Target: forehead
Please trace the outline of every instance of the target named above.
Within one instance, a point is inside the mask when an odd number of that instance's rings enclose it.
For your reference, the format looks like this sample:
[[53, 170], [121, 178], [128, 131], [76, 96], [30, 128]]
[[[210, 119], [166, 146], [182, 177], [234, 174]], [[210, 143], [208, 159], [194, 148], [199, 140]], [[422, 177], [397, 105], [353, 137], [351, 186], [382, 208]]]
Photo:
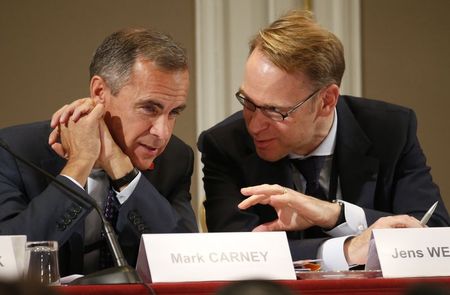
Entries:
[[179, 87], [184, 87], [189, 86], [189, 73], [187, 69], [174, 70], [170, 70], [164, 69], [156, 65], [153, 61], [138, 59], [133, 66], [131, 71], [130, 80], [134, 80], [138, 82], [149, 84], [171, 84], [175, 83], [174, 88]]
[[153, 61], [138, 60], [133, 67], [129, 82], [124, 86], [120, 92], [124, 94], [130, 95], [139, 100], [164, 100], [178, 102], [185, 102], [187, 97], [189, 88], [189, 74], [187, 70], [182, 70], [170, 71], [162, 69], [155, 65]]
[[245, 66], [244, 76], [241, 88], [246, 94], [257, 102], [269, 104], [284, 104], [287, 102], [291, 103], [298, 100], [298, 98], [308, 93], [311, 87], [306, 75], [300, 72], [296, 73], [289, 73], [279, 68], [275, 65], [256, 48], [249, 57]]

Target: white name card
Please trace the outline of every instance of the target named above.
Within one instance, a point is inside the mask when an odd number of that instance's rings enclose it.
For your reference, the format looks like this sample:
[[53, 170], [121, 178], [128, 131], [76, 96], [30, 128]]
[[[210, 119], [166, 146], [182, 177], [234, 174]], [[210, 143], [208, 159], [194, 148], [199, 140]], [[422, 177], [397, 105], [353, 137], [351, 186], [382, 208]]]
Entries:
[[420, 228], [374, 229], [373, 232], [375, 247], [371, 247], [369, 254], [369, 263], [376, 265], [376, 256], [378, 256], [380, 266], [384, 277], [390, 278], [407, 277], [450, 276], [450, 227], [440, 228]]
[[22, 277], [24, 273], [25, 265], [24, 259], [25, 257], [25, 253], [26, 235], [17, 235], [15, 236], [0, 236], [0, 279], [10, 280], [14, 280]]
[[295, 280], [296, 276], [285, 232], [240, 232], [238, 233], [198, 233], [176, 234], [146, 234], [142, 235], [136, 269], [145, 282], [172, 282], [233, 280], [252, 279]]

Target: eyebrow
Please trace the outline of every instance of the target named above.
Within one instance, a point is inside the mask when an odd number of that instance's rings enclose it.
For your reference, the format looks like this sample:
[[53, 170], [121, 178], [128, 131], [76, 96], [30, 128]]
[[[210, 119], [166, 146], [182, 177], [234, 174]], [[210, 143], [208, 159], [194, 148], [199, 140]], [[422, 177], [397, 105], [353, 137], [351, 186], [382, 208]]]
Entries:
[[[264, 104], [262, 105], [258, 105], [258, 106], [271, 109], [280, 110], [284, 109], [288, 109], [290, 107], [283, 107], [274, 105]], [[251, 100], [249, 101], [256, 105], [257, 105], [250, 96], [248, 96], [240, 87], [238, 91], [244, 95], [246, 99]]]
[[[136, 103], [139, 106], [144, 106], [148, 105], [155, 106], [158, 108], [163, 110], [164, 109], [164, 105], [161, 103], [157, 101], [151, 100], [147, 100]], [[171, 110], [171, 111], [175, 110], [182, 111], [186, 108], [186, 104], [181, 104], [183, 105], [178, 106]]]
[[161, 109], [165, 108], [163, 107], [165, 106], [161, 103], [153, 100], [146, 100], [138, 102], [137, 102], [136, 106], [143, 106], [150, 105], [155, 106]]
[[183, 104], [173, 109], [173, 110], [171, 111], [176, 110], [180, 112], [181, 112], [186, 109], [186, 104]]

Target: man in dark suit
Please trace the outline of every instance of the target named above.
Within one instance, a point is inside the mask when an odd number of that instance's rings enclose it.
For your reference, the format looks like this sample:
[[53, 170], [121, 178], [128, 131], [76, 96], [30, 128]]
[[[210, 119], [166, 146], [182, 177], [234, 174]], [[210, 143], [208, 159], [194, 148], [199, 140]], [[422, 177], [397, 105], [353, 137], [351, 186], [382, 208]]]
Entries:
[[[115, 227], [124, 255], [131, 265], [135, 266], [141, 233], [198, 232], [190, 200], [190, 183], [193, 170], [193, 150], [171, 133], [177, 116], [185, 107], [189, 84], [188, 66], [185, 51], [167, 35], [144, 29], [125, 29], [112, 34], [104, 40], [97, 50], [91, 63], [90, 98], [79, 100], [62, 108], [54, 115], [52, 123], [43, 122], [6, 128], [0, 131], [0, 139], [18, 154], [54, 175], [61, 181], [87, 198], [91, 197], [106, 210], [105, 215]], [[68, 193], [34, 170], [15, 160], [12, 156], [0, 149], [0, 235], [26, 234], [29, 240], [57, 240], [60, 246], [60, 266], [62, 275], [74, 273], [87, 273], [109, 266], [108, 258], [104, 256], [104, 241], [101, 237], [100, 221], [89, 202], [68, 197]]]
[[324, 269], [343, 270], [354, 264], [364, 264], [367, 254], [370, 231], [373, 227], [421, 227], [418, 221], [434, 202], [439, 201], [438, 207], [429, 223], [430, 226], [449, 226], [449, 217], [440, 196], [438, 187], [433, 183], [416, 135], [416, 119], [412, 110], [378, 101], [339, 95], [339, 88], [345, 66], [342, 45], [336, 37], [316, 24], [308, 12], [292, 11], [261, 31], [250, 43], [250, 53], [246, 63], [243, 81], [236, 96], [243, 109], [200, 135], [198, 146], [202, 154], [206, 198], [205, 205], [208, 231], [287, 230], [293, 259], [321, 258]]

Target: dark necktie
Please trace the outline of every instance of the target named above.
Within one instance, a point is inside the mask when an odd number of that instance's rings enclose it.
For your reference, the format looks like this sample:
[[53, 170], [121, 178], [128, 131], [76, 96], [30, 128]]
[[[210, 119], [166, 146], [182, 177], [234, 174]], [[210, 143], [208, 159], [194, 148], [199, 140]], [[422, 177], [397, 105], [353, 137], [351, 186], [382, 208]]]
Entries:
[[[310, 196], [324, 200], [327, 200], [326, 195], [324, 189], [320, 186], [319, 181], [320, 173], [325, 161], [325, 157], [317, 156], [313, 156], [303, 159], [291, 159], [291, 161], [295, 167], [296, 167], [306, 180], [306, 187], [305, 194]], [[321, 228], [317, 226], [313, 226], [305, 230], [301, 233], [302, 238], [315, 238], [324, 237], [325, 235]]]
[[[103, 213], [105, 218], [112, 226], [114, 229], [116, 224], [118, 215], [118, 209], [119, 205], [113, 189], [109, 189], [108, 194], [105, 200], [104, 211]], [[101, 237], [101, 242], [99, 261], [99, 265], [100, 269], [111, 267], [114, 265], [112, 256], [110, 250], [108, 246], [104, 232], [102, 230]]]
[[321, 199], [327, 199], [324, 189], [320, 186], [319, 181], [320, 173], [324, 164], [325, 157], [317, 156], [313, 156], [303, 159], [291, 159], [291, 161], [295, 167], [296, 167], [306, 180], [306, 187], [305, 194], [311, 196]]

